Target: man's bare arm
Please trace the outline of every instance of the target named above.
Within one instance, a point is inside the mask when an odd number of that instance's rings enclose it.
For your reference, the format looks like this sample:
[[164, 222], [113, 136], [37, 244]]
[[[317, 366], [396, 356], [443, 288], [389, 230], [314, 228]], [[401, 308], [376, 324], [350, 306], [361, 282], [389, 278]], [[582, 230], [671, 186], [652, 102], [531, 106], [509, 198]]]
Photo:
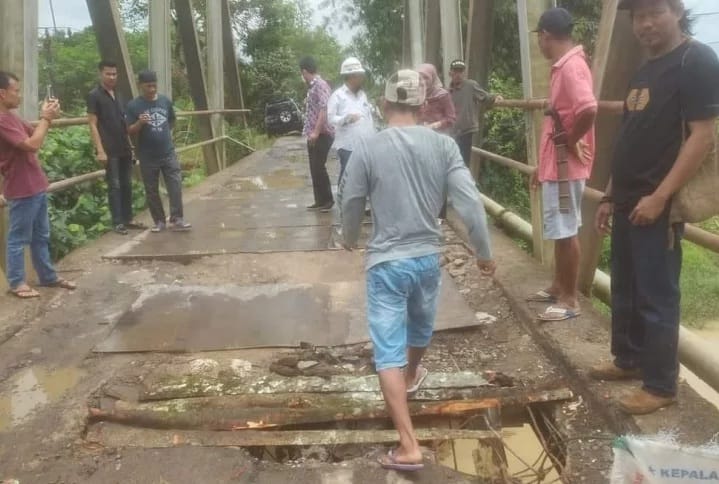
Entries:
[[49, 130], [50, 125], [50, 121], [46, 119], [41, 119], [31, 136], [17, 146], [21, 149], [28, 152], [35, 152], [39, 151]]
[[88, 113], [88, 121], [90, 129], [91, 137], [96, 150], [97, 158], [100, 161], [107, 161], [107, 156], [105, 153], [97, 125], [98, 119], [96, 114]]
[[32, 135], [18, 145], [19, 148], [25, 151], [32, 152], [37, 152], [42, 146], [50, 127], [52, 120], [57, 118], [60, 113], [60, 106], [57, 100], [43, 102], [41, 109], [40, 121], [34, 130]]
[[568, 142], [569, 146], [575, 146], [592, 128], [596, 119], [597, 113], [597, 107], [592, 107], [580, 112], [577, 116], [571, 130], [568, 134]]

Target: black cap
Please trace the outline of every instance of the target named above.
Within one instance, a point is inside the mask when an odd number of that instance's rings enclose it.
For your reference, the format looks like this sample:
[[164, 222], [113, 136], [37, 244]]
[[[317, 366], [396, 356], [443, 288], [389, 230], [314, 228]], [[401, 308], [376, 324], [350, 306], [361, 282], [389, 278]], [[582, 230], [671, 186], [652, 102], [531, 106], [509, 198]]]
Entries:
[[544, 31], [554, 35], [566, 36], [571, 34], [573, 29], [574, 23], [571, 15], [565, 8], [553, 8], [544, 12], [540, 18], [535, 32], [539, 32]]
[[138, 79], [139, 83], [156, 83], [157, 81], [157, 76], [155, 72], [151, 70], [142, 70], [138, 75]]
[[450, 64], [450, 70], [464, 70], [466, 69], [466, 65], [464, 61], [460, 59], [455, 59], [457, 60], [453, 60]]

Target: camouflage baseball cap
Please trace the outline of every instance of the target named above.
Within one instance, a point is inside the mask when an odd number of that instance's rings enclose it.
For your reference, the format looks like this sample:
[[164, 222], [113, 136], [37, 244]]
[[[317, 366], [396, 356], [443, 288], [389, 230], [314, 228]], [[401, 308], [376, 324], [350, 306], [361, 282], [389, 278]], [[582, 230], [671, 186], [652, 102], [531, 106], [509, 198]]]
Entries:
[[400, 70], [389, 78], [386, 85], [385, 94], [385, 99], [389, 102], [414, 106], [421, 106], [425, 100], [425, 88], [423, 84], [419, 73], [412, 70]]

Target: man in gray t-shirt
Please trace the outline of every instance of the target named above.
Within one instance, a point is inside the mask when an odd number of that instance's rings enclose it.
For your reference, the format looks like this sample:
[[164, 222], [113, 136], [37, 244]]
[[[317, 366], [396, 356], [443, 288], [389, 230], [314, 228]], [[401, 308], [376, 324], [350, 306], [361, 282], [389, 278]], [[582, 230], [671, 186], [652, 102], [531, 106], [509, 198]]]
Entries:
[[447, 194], [466, 226], [483, 274], [491, 275], [494, 271], [485, 211], [475, 184], [452, 138], [417, 125], [416, 115], [424, 100], [424, 90], [418, 72], [403, 69], [389, 79], [385, 94], [388, 129], [362, 140], [356, 144], [341, 182], [339, 195], [345, 248], [350, 249], [357, 243], [367, 195], [372, 206], [373, 234], [367, 248], [367, 315], [376, 368], [386, 405], [400, 436], [400, 446], [379, 461], [384, 468], [409, 471], [423, 468], [422, 455], [415, 437], [407, 404], [407, 394], [417, 392], [428, 372], [420, 363], [432, 336], [441, 279], [439, 256], [441, 249], [441, 233], [437, 219]]
[[176, 117], [172, 101], [165, 96], [158, 94], [156, 74], [152, 71], [142, 71], [138, 77], [139, 86], [142, 94], [128, 104], [126, 114], [129, 135], [138, 135], [137, 151], [146, 192], [147, 201], [154, 223], [151, 232], [162, 232], [166, 227], [166, 218], [159, 192], [159, 179], [161, 173], [164, 178], [170, 204], [170, 229], [175, 230], [189, 230], [192, 226], [183, 219], [182, 190], [182, 173], [176, 154], [172, 136], [172, 130]]
[[466, 78], [466, 64], [460, 59], [450, 62], [450, 73], [451, 79], [450, 90], [457, 117], [454, 127], [453, 135], [459, 147], [465, 163], [469, 166], [474, 135], [479, 132], [479, 120], [482, 107], [488, 108], [492, 106], [497, 96], [489, 93], [482, 89], [476, 81]]

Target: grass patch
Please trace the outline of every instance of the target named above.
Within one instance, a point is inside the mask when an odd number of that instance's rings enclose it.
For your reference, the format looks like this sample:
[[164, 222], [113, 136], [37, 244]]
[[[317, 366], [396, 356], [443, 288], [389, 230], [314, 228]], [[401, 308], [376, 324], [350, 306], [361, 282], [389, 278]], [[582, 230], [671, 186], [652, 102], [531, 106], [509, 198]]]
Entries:
[[719, 255], [690, 243], [683, 243], [683, 266], [681, 279], [682, 299], [682, 320], [685, 325], [697, 328], [703, 328], [707, 324], [717, 319], [719, 314], [719, 265]]

